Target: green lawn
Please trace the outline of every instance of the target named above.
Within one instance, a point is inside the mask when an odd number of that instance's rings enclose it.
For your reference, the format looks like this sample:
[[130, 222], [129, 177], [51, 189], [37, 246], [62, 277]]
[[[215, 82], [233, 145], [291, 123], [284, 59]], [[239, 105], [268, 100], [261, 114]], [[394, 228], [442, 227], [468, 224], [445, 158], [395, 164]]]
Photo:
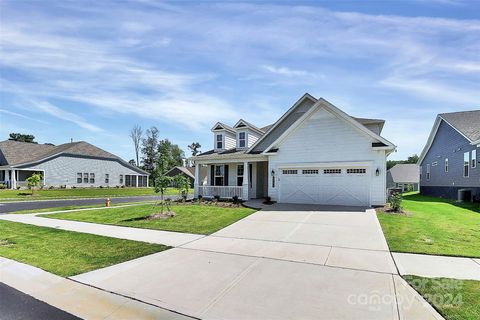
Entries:
[[[8, 199], [15, 200], [34, 200], [41, 199], [64, 198], [79, 198], [102, 197], [138, 196], [149, 195], [156, 195], [153, 188], [77, 188], [75, 189], [55, 189], [35, 190], [35, 194], [33, 197], [30, 190], [14, 190], [4, 189], [0, 190], [0, 201]], [[168, 188], [166, 192], [167, 195], [178, 195], [178, 190], [174, 188]]]
[[71, 276], [119, 263], [139, 257], [168, 249], [167, 246], [113, 238], [36, 226], [13, 222], [0, 220], [0, 256], [12, 259], [38, 267], [61, 276]]
[[413, 287], [448, 320], [469, 320], [480, 319], [480, 281], [466, 280], [461, 280], [442, 278], [425, 278], [414, 276], [404, 276], [405, 280], [410, 283]]
[[210, 234], [223, 228], [255, 212], [255, 210], [247, 208], [226, 208], [207, 205], [176, 205], [171, 208], [177, 215], [169, 219], [145, 220], [141, 218], [153, 213], [160, 212], [160, 207], [152, 204], [146, 205], [118, 208], [103, 210], [93, 210], [51, 214], [41, 216], [51, 218], [92, 222], [103, 224], [109, 224], [142, 228], [181, 232], [201, 234]]
[[480, 208], [479, 204], [464, 203], [460, 204], [449, 200], [432, 197], [423, 196], [415, 193], [404, 196], [403, 206], [407, 214], [388, 214], [379, 212], [378, 217], [391, 251], [398, 252], [417, 253], [473, 257], [480, 257]]

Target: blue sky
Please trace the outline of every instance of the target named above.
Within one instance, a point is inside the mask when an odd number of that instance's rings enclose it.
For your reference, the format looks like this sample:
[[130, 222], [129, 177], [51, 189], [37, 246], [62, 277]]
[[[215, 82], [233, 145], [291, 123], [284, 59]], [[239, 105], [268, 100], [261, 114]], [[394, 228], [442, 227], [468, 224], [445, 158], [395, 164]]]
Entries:
[[162, 138], [168, 138], [186, 150], [189, 143], [199, 141], [204, 152], [212, 147], [211, 126], [218, 120], [233, 125], [240, 117], [260, 126], [274, 122], [305, 92], [326, 99], [353, 116], [387, 119], [383, 135], [398, 146], [398, 151], [389, 158], [400, 159], [421, 151], [437, 113], [476, 109], [480, 108], [480, 1], [441, 0], [383, 1], [223, 2], [164, 2], [149, 0], [123, 1], [4, 1], [0, 2], [0, 138], [5, 139], [10, 132], [33, 133], [39, 142], [66, 143], [72, 139], [88, 141], [128, 160], [135, 156], [128, 132], [137, 123], [145, 129], [153, 125], [158, 127]]

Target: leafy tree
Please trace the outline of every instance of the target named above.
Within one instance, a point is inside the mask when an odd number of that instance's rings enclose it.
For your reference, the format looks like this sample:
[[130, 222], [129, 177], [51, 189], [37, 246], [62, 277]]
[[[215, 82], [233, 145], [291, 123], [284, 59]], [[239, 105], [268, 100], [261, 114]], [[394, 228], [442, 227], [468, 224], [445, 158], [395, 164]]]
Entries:
[[134, 159], [132, 159], [128, 161], [129, 164], [135, 166], [136, 166], [136, 163]]
[[136, 157], [136, 163], [139, 164], [140, 142], [141, 143], [142, 141], [143, 131], [141, 127], [139, 125], [135, 125], [131, 130], [130, 132], [130, 136], [134, 144], [135, 153]]
[[174, 177], [173, 178], [174, 181], [177, 189], [178, 189], [179, 195], [185, 199], [188, 195], [188, 193], [190, 186], [190, 181], [188, 178], [181, 174], [179, 174]]
[[34, 192], [35, 187], [39, 187], [41, 182], [42, 178], [41, 174], [35, 173], [26, 179], [28, 187], [31, 189], [32, 193], [33, 196]]
[[142, 139], [142, 151], [141, 149], [143, 155], [142, 159], [143, 165], [144, 170], [150, 173], [154, 178], [155, 165], [157, 161], [158, 152], [159, 130], [154, 126], [146, 130], [146, 137]]
[[414, 154], [414, 155], [408, 157], [407, 160], [388, 160], [387, 163], [387, 170], [391, 169], [393, 167], [397, 164], [415, 164], [417, 163], [419, 159], [418, 155]]
[[185, 157], [184, 152], [178, 145], [171, 143], [168, 139], [164, 139], [159, 142], [158, 149], [158, 156], [157, 166], [164, 174], [173, 167], [178, 166], [183, 166], [183, 161]]
[[[158, 171], [156, 175], [154, 187], [154, 190], [156, 193], [160, 193], [161, 197], [161, 213], [163, 213], [164, 209], [164, 203], [165, 205], [164, 196], [165, 192], [167, 189], [171, 184], [172, 178], [168, 176], [166, 176], [163, 172], [159, 171]], [[167, 202], [167, 209], [170, 210], [170, 209]]]
[[32, 135], [28, 134], [14, 133], [10, 133], [9, 136], [9, 140], [23, 142], [33, 143], [37, 144], [38, 143], [34, 141], [35, 137]]
[[200, 143], [198, 142], [193, 142], [192, 144], [188, 145], [188, 147], [191, 151], [192, 156], [194, 156], [198, 155], [201, 151], [199, 150], [201, 147]]

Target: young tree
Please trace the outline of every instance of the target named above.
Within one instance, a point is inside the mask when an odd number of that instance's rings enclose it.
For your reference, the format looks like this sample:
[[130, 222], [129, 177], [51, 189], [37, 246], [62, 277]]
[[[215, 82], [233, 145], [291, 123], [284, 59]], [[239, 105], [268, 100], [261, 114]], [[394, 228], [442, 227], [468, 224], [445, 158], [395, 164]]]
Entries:
[[181, 174], [179, 174], [174, 177], [173, 178], [180, 197], [183, 197], [186, 201], [186, 197], [188, 196], [189, 186], [190, 188], [190, 182], [188, 178]]
[[31, 189], [32, 193], [33, 196], [34, 192], [35, 187], [39, 187], [41, 182], [42, 178], [41, 174], [35, 173], [26, 179], [28, 187]]
[[131, 130], [130, 132], [130, 136], [133, 142], [135, 151], [136, 159], [136, 163], [139, 164], [140, 142], [141, 144], [143, 134], [143, 130], [142, 129], [139, 125], [135, 125]]
[[193, 143], [188, 146], [188, 147], [191, 151], [192, 156], [195, 156], [197, 155], [202, 151], [198, 150], [202, 147], [201, 146], [199, 142], [193, 142]]
[[142, 140], [142, 150], [143, 155], [142, 159], [143, 165], [144, 170], [148, 172], [154, 176], [155, 166], [157, 161], [158, 151], [158, 146], [159, 132], [157, 128], [154, 126], [146, 130], [146, 136]]
[[23, 142], [33, 143], [37, 144], [38, 143], [34, 141], [35, 137], [33, 135], [27, 134], [15, 133], [11, 133], [9, 134], [9, 138], [8, 140]]
[[[162, 172], [160, 171], [156, 174], [154, 190], [156, 193], [160, 193], [161, 197], [161, 212], [163, 215], [164, 207], [164, 196], [165, 192], [170, 185], [172, 180], [172, 178], [168, 176], [167, 176]], [[170, 211], [168, 204], [167, 205], [167, 209]]]

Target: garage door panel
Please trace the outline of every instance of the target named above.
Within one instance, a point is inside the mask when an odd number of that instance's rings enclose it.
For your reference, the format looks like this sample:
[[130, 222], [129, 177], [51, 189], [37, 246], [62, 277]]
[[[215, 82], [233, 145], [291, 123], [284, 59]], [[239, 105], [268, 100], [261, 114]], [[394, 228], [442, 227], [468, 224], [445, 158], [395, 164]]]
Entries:
[[320, 169], [318, 174], [308, 175], [301, 174], [302, 169], [300, 169], [298, 174], [283, 174], [279, 182], [280, 202], [289, 203], [308, 203], [338, 205], [356, 205], [358, 206], [369, 205], [370, 199], [370, 176], [368, 170], [366, 174], [347, 174], [346, 169], [342, 169], [342, 174], [325, 174]]

